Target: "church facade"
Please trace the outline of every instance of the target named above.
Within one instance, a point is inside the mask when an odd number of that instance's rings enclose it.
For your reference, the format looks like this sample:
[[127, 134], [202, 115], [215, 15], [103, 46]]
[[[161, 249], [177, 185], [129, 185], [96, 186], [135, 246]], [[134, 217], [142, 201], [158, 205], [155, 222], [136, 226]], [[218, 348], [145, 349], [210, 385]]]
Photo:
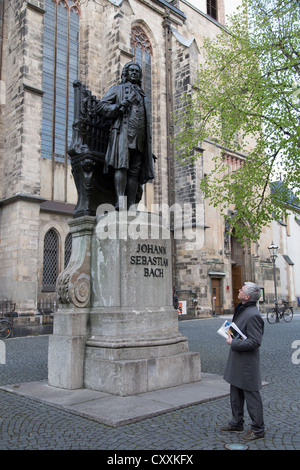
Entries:
[[[152, 115], [152, 146], [155, 157], [155, 180], [144, 187], [142, 203], [146, 210], [153, 211], [166, 207], [176, 214], [171, 219], [174, 286], [188, 313], [193, 315], [231, 312], [237, 301], [238, 290], [244, 281], [253, 281], [261, 286], [265, 305], [272, 303], [274, 295], [273, 271], [267, 247], [272, 243], [272, 227], [265, 228], [259, 243], [243, 246], [227, 233], [226, 223], [230, 220], [230, 209], [227, 220], [220, 216], [219, 208], [210, 207], [199, 187], [200, 180], [211, 170], [212, 157], [224, 152], [233, 171], [240, 166], [245, 157], [208, 140], [197, 150], [199, 159], [185, 167], [177, 161], [171, 139], [174, 133], [172, 115], [180, 110], [183, 94], [191, 92], [201, 58], [201, 46], [204, 37], [216, 35], [226, 24], [226, 14], [230, 13], [235, 3], [228, 0], [198, 1], [196, 6], [185, 0], [69, 0], [1, 0], [1, 9], [0, 180], [0, 299], [12, 299], [16, 312], [35, 314], [45, 305], [55, 306], [55, 284], [58, 275], [68, 263], [72, 246], [68, 223], [72, 218], [77, 195], [67, 151], [72, 135], [74, 95], [73, 82], [79, 79], [99, 100], [109, 87], [119, 82], [123, 66], [130, 61], [138, 62], [143, 70], [143, 88], [151, 103]], [[294, 301], [295, 292], [286, 284], [284, 295]], [[289, 280], [293, 277], [291, 264], [283, 269], [289, 269]], [[280, 292], [280, 276], [278, 270], [278, 288]]]

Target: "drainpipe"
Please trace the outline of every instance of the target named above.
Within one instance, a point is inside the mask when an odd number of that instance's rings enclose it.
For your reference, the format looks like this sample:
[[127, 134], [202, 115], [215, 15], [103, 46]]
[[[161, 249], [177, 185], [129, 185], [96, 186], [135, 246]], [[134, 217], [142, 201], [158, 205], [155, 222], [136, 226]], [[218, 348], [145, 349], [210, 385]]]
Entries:
[[0, 28], [0, 42], [1, 40], [0, 49], [0, 80], [2, 80], [2, 66], [3, 48], [4, 30], [4, 0], [0, 0], [0, 19], [1, 23]]
[[[170, 16], [167, 10], [163, 24], [165, 40], [166, 77], [166, 102], [167, 136], [167, 159], [168, 181], [168, 204], [170, 208], [175, 202], [174, 175], [174, 146], [169, 138], [173, 136], [173, 129], [171, 117], [173, 113], [173, 97], [172, 62], [172, 37]], [[176, 285], [176, 244], [174, 238], [174, 213], [170, 214], [171, 236], [172, 267], [172, 278], [173, 286]]]

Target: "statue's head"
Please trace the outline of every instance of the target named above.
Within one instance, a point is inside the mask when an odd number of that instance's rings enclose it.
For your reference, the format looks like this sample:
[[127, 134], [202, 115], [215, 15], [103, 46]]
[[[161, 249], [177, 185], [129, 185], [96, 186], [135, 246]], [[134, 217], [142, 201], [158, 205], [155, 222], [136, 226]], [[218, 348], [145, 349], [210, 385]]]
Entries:
[[140, 87], [142, 83], [142, 70], [138, 63], [132, 62], [128, 62], [124, 67], [122, 72], [121, 81], [123, 83], [127, 81], [129, 81], [133, 83], [137, 83]]

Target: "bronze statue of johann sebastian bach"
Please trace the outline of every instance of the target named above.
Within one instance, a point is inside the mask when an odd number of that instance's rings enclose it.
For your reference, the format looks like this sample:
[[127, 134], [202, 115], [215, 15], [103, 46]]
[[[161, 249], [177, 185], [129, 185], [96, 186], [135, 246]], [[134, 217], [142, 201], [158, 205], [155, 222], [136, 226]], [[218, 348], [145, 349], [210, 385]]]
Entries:
[[[111, 87], [102, 99], [97, 104], [96, 113], [105, 119], [111, 120], [108, 144], [106, 152], [103, 172], [107, 173], [113, 169], [115, 190], [117, 199], [116, 204], [116, 210], [128, 209], [141, 199], [141, 186], [154, 178], [154, 172], [151, 139], [151, 112], [146, 95], [141, 87], [142, 71], [139, 65], [133, 62], [129, 62], [124, 66], [120, 84]], [[127, 198], [127, 207], [123, 206]]]
[[[116, 209], [126, 209], [140, 201], [142, 196], [142, 185], [154, 178], [154, 172], [151, 139], [151, 115], [149, 102], [141, 86], [142, 71], [138, 64], [129, 61], [123, 68], [121, 83], [110, 88], [103, 98], [99, 100], [78, 80], [74, 82], [74, 117], [72, 139], [68, 152], [71, 160], [72, 170], [78, 194], [78, 200], [73, 214], [75, 218], [88, 215], [94, 216], [99, 204], [110, 204], [115, 205]], [[124, 195], [127, 196], [127, 207], [124, 206], [125, 200]]]

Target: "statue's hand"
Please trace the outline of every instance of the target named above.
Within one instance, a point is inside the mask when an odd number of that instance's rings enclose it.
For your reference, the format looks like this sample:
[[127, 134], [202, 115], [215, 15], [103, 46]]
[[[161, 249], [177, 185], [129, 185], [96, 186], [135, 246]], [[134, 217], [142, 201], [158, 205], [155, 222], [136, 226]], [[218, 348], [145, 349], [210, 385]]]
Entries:
[[101, 109], [101, 106], [99, 102], [96, 104], [95, 110], [96, 114], [100, 113]]
[[130, 100], [126, 99], [125, 99], [120, 103], [119, 107], [119, 111], [122, 113], [124, 113], [128, 107], [132, 104]]

